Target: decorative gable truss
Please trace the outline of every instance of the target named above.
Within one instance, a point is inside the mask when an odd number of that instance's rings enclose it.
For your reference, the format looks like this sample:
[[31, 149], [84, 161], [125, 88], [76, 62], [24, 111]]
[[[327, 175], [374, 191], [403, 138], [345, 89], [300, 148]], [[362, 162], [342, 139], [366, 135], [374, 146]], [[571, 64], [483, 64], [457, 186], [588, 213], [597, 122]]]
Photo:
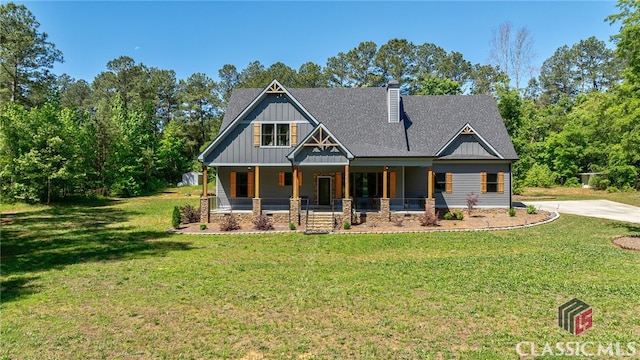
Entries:
[[436, 154], [437, 157], [474, 158], [485, 158], [504, 159], [504, 157], [467, 122]]
[[[348, 161], [354, 158], [350, 151], [338, 141], [336, 137], [321, 123], [286, 156], [293, 164], [308, 163], [315, 163], [322, 164], [333, 163], [348, 164]], [[342, 159], [337, 161], [338, 157]]]

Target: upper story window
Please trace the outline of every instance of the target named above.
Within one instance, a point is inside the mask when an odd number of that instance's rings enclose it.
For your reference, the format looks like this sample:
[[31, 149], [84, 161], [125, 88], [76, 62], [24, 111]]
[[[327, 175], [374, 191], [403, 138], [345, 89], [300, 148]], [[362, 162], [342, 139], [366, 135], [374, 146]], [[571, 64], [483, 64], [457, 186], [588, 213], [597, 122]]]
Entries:
[[287, 147], [290, 146], [290, 124], [270, 124], [266, 123], [261, 125], [261, 146]]

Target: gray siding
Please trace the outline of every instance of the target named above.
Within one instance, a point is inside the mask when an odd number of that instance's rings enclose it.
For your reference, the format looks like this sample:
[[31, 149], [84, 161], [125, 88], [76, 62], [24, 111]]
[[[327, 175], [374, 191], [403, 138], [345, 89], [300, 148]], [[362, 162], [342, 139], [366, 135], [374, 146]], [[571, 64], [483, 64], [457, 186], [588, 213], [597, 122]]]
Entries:
[[454, 142], [449, 145], [441, 155], [442, 156], [447, 156], [451, 155], [455, 156], [464, 157], [468, 156], [471, 157], [477, 157], [481, 156], [490, 157], [495, 156], [491, 150], [485, 147], [475, 135], [460, 135]]
[[427, 196], [428, 186], [427, 179], [428, 181], [428, 171], [427, 167], [405, 167], [405, 198], [423, 198]]
[[296, 155], [295, 160], [296, 164], [304, 165], [317, 164], [348, 164], [348, 160], [344, 154], [340, 150], [335, 147], [329, 148], [325, 150], [321, 150], [315, 147], [305, 147]]
[[[436, 201], [436, 207], [466, 207], [466, 194], [473, 192], [479, 195], [479, 201], [476, 207], [499, 207], [506, 208], [510, 207], [511, 177], [508, 162], [500, 163], [442, 163], [434, 162], [433, 169], [435, 173], [444, 173], [448, 172], [452, 173], [452, 194], [447, 194], [443, 192], [433, 194]], [[490, 193], [481, 194], [481, 172], [493, 173], [504, 172], [504, 194]]]
[[205, 164], [241, 164], [254, 165], [259, 164], [286, 165], [291, 163], [285, 158], [294, 147], [254, 147], [253, 122], [293, 122], [297, 123], [297, 141], [304, 139], [314, 127], [310, 121], [297, 107], [290, 103], [283, 97], [269, 96], [244, 118], [237, 125], [216, 147], [204, 160]]
[[269, 95], [252, 110], [244, 119], [246, 121], [273, 122], [271, 121], [285, 122], [289, 122], [304, 119], [305, 117], [300, 109], [299, 109], [292, 103], [289, 100], [286, 96], [273, 95]]

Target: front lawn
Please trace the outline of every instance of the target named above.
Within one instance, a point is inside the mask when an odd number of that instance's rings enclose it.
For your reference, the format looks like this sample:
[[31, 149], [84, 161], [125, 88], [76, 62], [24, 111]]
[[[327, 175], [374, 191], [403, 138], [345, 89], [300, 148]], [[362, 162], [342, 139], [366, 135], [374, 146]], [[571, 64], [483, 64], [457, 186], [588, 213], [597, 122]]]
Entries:
[[[198, 198], [173, 191], [154, 196], [123, 200], [106, 200], [52, 207], [3, 206], [2, 230], [0, 356], [7, 359], [180, 358], [437, 358], [517, 359], [516, 344], [523, 341], [539, 344], [563, 342], [626, 343], [640, 339], [640, 253], [615, 248], [610, 241], [619, 235], [640, 235], [639, 225], [565, 215], [551, 224], [513, 231], [404, 234], [307, 236], [296, 233], [256, 235], [192, 236], [167, 234], [173, 206], [189, 203], [197, 206]], [[576, 296], [593, 307], [593, 328], [577, 337], [557, 327], [557, 307]]]

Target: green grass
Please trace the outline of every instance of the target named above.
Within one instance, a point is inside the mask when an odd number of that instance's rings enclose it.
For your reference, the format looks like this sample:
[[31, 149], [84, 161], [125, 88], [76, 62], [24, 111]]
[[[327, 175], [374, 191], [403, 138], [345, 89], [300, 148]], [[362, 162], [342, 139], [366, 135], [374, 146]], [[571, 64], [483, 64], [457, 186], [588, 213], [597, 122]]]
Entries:
[[[640, 253], [621, 250], [610, 243], [617, 235], [640, 234], [639, 225], [566, 215], [551, 224], [521, 230], [494, 232], [307, 236], [295, 233], [242, 236], [202, 236], [168, 235], [173, 206], [198, 203], [197, 197], [172, 190], [155, 196], [123, 200], [104, 200], [51, 207], [15, 205], [3, 207], [1, 281], [0, 357], [11, 359], [164, 358], [425, 358], [516, 359], [515, 345], [522, 340], [538, 343], [566, 341], [621, 342], [637, 341], [640, 336]], [[578, 338], [557, 327], [556, 320], [557, 307], [576, 296], [594, 308], [594, 327]]]
[[604, 199], [640, 207], [640, 192], [636, 191], [630, 192], [616, 192], [610, 193], [606, 191], [596, 191], [592, 189], [556, 187], [557, 188], [527, 188], [523, 189], [522, 196], [529, 198], [530, 197], [551, 197], [557, 200], [587, 200]]

